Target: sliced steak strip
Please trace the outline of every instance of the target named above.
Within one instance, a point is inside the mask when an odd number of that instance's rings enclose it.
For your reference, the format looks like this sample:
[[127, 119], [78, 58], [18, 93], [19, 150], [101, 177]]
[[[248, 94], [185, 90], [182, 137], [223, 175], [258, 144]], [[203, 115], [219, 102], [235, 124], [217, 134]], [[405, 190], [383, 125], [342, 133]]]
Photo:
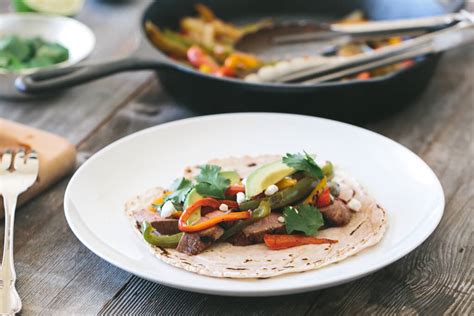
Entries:
[[[200, 253], [211, 246], [214, 241], [221, 237], [224, 232], [224, 229], [217, 225], [204, 230], [199, 232], [193, 233], [185, 233], [181, 239], [176, 249], [179, 251], [189, 255], [196, 255]], [[225, 212], [218, 211], [214, 211], [207, 214], [201, 218], [200, 222], [202, 222], [216, 216], [223, 214]]]
[[178, 220], [176, 219], [160, 218], [153, 221], [152, 220], [151, 225], [155, 228], [157, 232], [163, 235], [171, 235], [176, 234], [180, 232], [178, 226]]
[[[217, 225], [216, 225], [200, 232], [199, 231], [199, 235], [202, 237], [207, 237], [214, 241], [221, 237], [224, 232], [223, 228]], [[200, 221], [201, 222], [208, 220], [212, 218], [220, 215], [225, 214], [225, 212], [219, 211], [212, 211], [203, 216]]]
[[157, 231], [159, 233], [165, 235], [169, 235], [179, 233], [178, 224], [178, 220], [170, 218], [164, 218], [160, 217], [158, 213], [144, 208], [133, 213], [134, 218], [138, 225], [141, 225], [142, 222], [145, 221], [149, 222]]
[[184, 253], [188, 255], [196, 255], [200, 253], [209, 247], [212, 243], [211, 239], [205, 240], [206, 239], [201, 240], [201, 236], [197, 233], [185, 233], [178, 244], [176, 249], [180, 252]]
[[335, 226], [343, 226], [350, 222], [352, 216], [352, 212], [344, 202], [338, 199], [336, 199], [333, 204], [326, 207], [319, 209], [326, 221]]
[[246, 227], [240, 232], [231, 237], [228, 241], [234, 245], [241, 246], [251, 245], [252, 244], [263, 243], [263, 238], [265, 234], [281, 233], [285, 233], [285, 227], [284, 223], [279, 222], [278, 218], [282, 215], [278, 213], [271, 213], [270, 215]]

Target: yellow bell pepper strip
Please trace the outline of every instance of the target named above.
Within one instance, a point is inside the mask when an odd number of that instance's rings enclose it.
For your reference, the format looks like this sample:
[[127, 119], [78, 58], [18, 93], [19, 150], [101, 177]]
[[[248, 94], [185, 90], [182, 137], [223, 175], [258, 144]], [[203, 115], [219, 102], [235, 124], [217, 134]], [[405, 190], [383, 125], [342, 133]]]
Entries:
[[224, 62], [225, 58], [229, 55], [235, 50], [230, 46], [226, 46], [218, 44], [209, 45], [198, 41], [186, 35], [173, 31], [169, 29], [164, 29], [162, 33], [167, 38], [173, 41], [181, 44], [188, 49], [193, 45], [198, 45], [204, 52], [213, 57], [216, 61], [220, 62]]
[[237, 208], [238, 206], [237, 202], [229, 200], [217, 200], [213, 198], [203, 198], [190, 205], [182, 214], [179, 219], [178, 223], [178, 227], [181, 231], [186, 232], [194, 232], [203, 230], [211, 227], [221, 222], [230, 221], [235, 221], [241, 219], [246, 219], [251, 216], [249, 212], [232, 212], [217, 216], [203, 222], [198, 223], [190, 225], [187, 225], [187, 221], [194, 211], [203, 206], [209, 206], [217, 210], [221, 204], [225, 204], [229, 206], [229, 208]]
[[282, 190], [292, 186], [296, 185], [297, 181], [296, 179], [289, 178], [285, 178], [281, 180], [275, 185], [277, 186], [279, 190]]
[[176, 248], [179, 242], [183, 235], [183, 233], [180, 233], [172, 235], [158, 235], [153, 233], [154, 229], [152, 225], [148, 222], [144, 221], [141, 225], [142, 234], [145, 241], [152, 245], [164, 248]]
[[224, 62], [224, 66], [234, 70], [239, 69], [248, 70], [252, 70], [258, 68], [262, 66], [262, 62], [256, 57], [252, 55], [238, 52], [237, 52], [230, 55], [226, 58]]
[[219, 70], [219, 66], [210, 55], [206, 54], [203, 49], [196, 45], [192, 45], [187, 51], [187, 58], [190, 63], [195, 67], [198, 69], [201, 69], [201, 67], [205, 67], [207, 73], [208, 72], [213, 73], [218, 71]]
[[328, 177], [324, 176], [312, 191], [309, 196], [305, 199], [303, 203], [306, 204], [312, 204], [313, 202], [314, 197], [320, 194], [326, 186], [327, 182], [327, 178]]
[[164, 199], [170, 194], [173, 192], [169, 191], [165, 191], [162, 195], [155, 199], [152, 203], [148, 208], [150, 211], [155, 212], [157, 211], [156, 206], [160, 206], [161, 205], [164, 203]]
[[403, 41], [401, 37], [399, 36], [395, 36], [397, 37], [392, 37], [388, 39], [389, 46], [390, 45], [395, 45], [399, 44]]
[[273, 250], [277, 250], [289, 248], [301, 245], [314, 244], [333, 244], [338, 242], [337, 240], [333, 240], [324, 238], [319, 238], [311, 236], [297, 235], [273, 234], [264, 234], [264, 241], [268, 248]]
[[199, 71], [204, 73], [211, 74], [213, 73], [213, 67], [212, 69], [209, 65], [205, 64], [201, 64], [203, 65], [199, 66]]
[[203, 4], [198, 3], [198, 4], [195, 5], [195, 9], [199, 15], [201, 19], [202, 19], [207, 22], [211, 22], [211, 21], [216, 19], [216, 17], [214, 13], [210, 8]]

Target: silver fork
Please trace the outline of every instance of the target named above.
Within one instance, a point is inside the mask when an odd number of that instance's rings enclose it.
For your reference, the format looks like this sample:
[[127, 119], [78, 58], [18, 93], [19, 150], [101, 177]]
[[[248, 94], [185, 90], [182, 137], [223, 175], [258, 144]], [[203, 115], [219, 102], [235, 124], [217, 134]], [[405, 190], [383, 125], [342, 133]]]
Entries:
[[1, 157], [0, 172], [0, 193], [3, 197], [5, 214], [5, 231], [3, 255], [2, 264], [0, 270], [0, 314], [8, 314], [12, 315], [20, 311], [22, 306], [21, 300], [15, 287], [16, 277], [13, 256], [14, 218], [18, 195], [31, 187], [37, 178], [39, 169], [39, 162], [36, 152], [27, 153], [22, 149], [17, 151], [9, 150], [5, 150]]

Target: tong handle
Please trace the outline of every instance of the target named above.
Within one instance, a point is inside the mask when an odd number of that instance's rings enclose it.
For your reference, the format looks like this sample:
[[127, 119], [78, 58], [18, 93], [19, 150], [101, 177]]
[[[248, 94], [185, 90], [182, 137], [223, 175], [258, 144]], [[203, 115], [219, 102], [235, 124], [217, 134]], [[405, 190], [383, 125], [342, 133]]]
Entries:
[[448, 26], [463, 19], [463, 15], [459, 13], [453, 13], [439, 16], [424, 17], [411, 19], [388, 20], [367, 22], [354, 24], [335, 23], [329, 25], [330, 30], [335, 32], [353, 35], [372, 34], [376, 33], [397, 32], [434, 29]]

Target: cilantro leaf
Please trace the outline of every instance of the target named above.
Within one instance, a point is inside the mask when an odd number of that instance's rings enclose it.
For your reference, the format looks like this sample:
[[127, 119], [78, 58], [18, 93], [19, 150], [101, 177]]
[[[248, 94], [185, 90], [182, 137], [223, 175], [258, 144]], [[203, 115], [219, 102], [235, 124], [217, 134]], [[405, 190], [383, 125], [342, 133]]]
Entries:
[[284, 208], [283, 212], [287, 233], [290, 234], [295, 231], [302, 232], [306, 234], [304, 235], [310, 236], [314, 235], [319, 228], [324, 224], [323, 216], [318, 209], [310, 205], [303, 204], [296, 207], [290, 206]]
[[288, 153], [282, 158], [282, 162], [298, 171], [303, 171], [312, 176], [320, 180], [323, 176], [323, 173], [320, 167], [316, 163], [312, 156], [311, 156], [304, 151], [304, 155], [301, 153], [292, 154]]
[[204, 165], [199, 167], [200, 169], [200, 174], [195, 177], [197, 183], [195, 187], [198, 193], [204, 196], [212, 197], [220, 199], [226, 198], [224, 192], [228, 188], [230, 184], [230, 180], [220, 175], [221, 167], [214, 165]]
[[[164, 202], [168, 201], [172, 201], [172, 202], [177, 210], [182, 209], [182, 204], [184, 201], [187, 194], [193, 187], [193, 185], [191, 181], [183, 177], [175, 180], [171, 186], [171, 189], [172, 193], [167, 196], [164, 201]], [[160, 204], [159, 209], [161, 209], [161, 205]]]

